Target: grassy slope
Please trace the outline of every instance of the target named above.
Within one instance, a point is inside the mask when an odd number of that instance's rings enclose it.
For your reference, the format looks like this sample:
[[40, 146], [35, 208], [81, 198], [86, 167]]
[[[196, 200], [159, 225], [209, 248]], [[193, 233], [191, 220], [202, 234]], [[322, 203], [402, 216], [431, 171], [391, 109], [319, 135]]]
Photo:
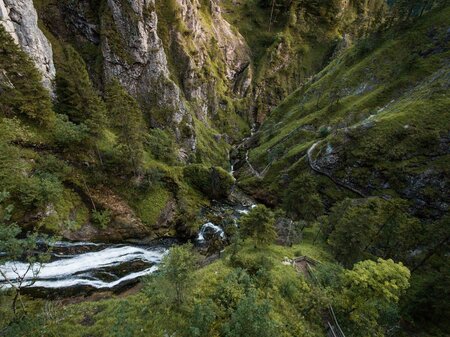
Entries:
[[[364, 188], [371, 184], [370, 193], [397, 193], [405, 188], [405, 181], [398, 181], [398, 173], [416, 175], [428, 170], [434, 171], [437, 176], [448, 173], [448, 157], [439, 152], [440, 143], [446, 136], [450, 119], [448, 111], [449, 99], [445, 93], [448, 86], [448, 41], [446, 21], [450, 12], [448, 8], [423, 18], [408, 29], [391, 31], [375, 40], [362, 42], [334, 61], [308, 83], [289, 96], [272, 114], [263, 125], [259, 133], [259, 145], [250, 151], [250, 160], [260, 171], [270, 163], [273, 163], [263, 182], [267, 189], [278, 190], [281, 175], [286, 173], [291, 176], [308, 169], [305, 155], [308, 148], [327, 134], [318, 131], [327, 127], [330, 133], [320, 145], [319, 159], [323, 155], [327, 144], [338, 151], [340, 159], [332, 173], [338, 178], [351, 180], [355, 185]], [[250, 178], [242, 182], [243, 186], [255, 184], [255, 178]], [[381, 185], [387, 183], [392, 188], [381, 192]], [[374, 171], [380, 173], [377, 177], [370, 176]]]
[[250, 45], [253, 53], [253, 63], [255, 70], [254, 83], [254, 99], [253, 106], [256, 119], [259, 123], [263, 121], [266, 115], [301, 84], [306, 82], [308, 78], [323, 68], [329, 61], [331, 56], [345, 35], [351, 39], [358, 37], [377, 26], [384, 9], [384, 1], [353, 1], [347, 6], [342, 6], [342, 1], [279, 1], [275, 7], [271, 25], [269, 25], [272, 9], [268, 0], [265, 7], [261, 5], [261, 1], [255, 0], [239, 2], [225, 0], [223, 4], [225, 16], [241, 33]]

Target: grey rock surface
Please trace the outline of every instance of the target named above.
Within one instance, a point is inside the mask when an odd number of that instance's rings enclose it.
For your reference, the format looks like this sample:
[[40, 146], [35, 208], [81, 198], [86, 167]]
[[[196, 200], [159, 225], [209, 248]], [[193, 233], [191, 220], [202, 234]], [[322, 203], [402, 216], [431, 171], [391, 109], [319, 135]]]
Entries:
[[53, 55], [52, 48], [50, 43], [38, 26], [38, 16], [32, 0], [0, 0], [0, 22], [11, 35], [17, 43], [34, 61], [37, 67], [43, 75], [43, 85], [52, 92], [52, 81], [54, 80], [56, 72], [53, 60]]

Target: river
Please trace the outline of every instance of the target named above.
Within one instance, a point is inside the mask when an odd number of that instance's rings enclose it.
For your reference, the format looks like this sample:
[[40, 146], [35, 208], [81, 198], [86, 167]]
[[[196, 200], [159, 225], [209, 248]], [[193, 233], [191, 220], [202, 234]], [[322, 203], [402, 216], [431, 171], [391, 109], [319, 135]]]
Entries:
[[[171, 245], [177, 244], [177, 240], [168, 238], [156, 241], [150, 244], [142, 245], [125, 243], [121, 244], [96, 243], [88, 242], [57, 242], [52, 244], [50, 262], [35, 265], [29, 270], [29, 264], [19, 261], [10, 261], [0, 267], [6, 279], [0, 275], [0, 289], [11, 288], [11, 283], [17, 285], [21, 277], [24, 291], [35, 296], [61, 295], [65, 296], [102, 290], [119, 290], [129, 285], [135, 284], [141, 277], [156, 272], [163, 257], [168, 251]], [[227, 223], [236, 226], [238, 218], [249, 211], [253, 206], [252, 201], [235, 190], [231, 202], [214, 202], [211, 207], [203, 211], [204, 224], [200, 227], [197, 236], [193, 241], [199, 249], [207, 244], [208, 240], [216, 235], [222, 240], [226, 240], [226, 235], [222, 223]]]
[[[0, 266], [0, 270], [6, 278], [0, 275], [0, 290], [10, 288], [11, 284], [16, 285], [20, 282], [24, 291], [34, 296], [70, 296], [102, 290], [111, 290], [115, 291], [136, 283], [144, 276], [156, 272], [164, 256], [172, 245], [178, 241], [170, 238], [164, 238], [150, 244], [142, 245], [125, 243], [121, 244], [82, 242], [57, 242], [52, 244], [51, 257], [49, 262], [34, 266], [29, 270], [30, 264], [19, 261], [11, 261]], [[220, 202], [212, 202], [211, 206], [202, 210], [203, 225], [199, 229], [197, 237], [192, 240], [200, 250], [207, 245], [208, 241], [216, 236], [221, 240], [227, 240], [225, 226], [237, 226], [238, 219], [254, 207], [255, 201], [234, 186], [231, 194], [228, 200]], [[231, 170], [229, 174], [233, 175], [233, 168], [238, 160], [230, 158]], [[246, 138], [236, 149], [246, 142], [251, 138]]]

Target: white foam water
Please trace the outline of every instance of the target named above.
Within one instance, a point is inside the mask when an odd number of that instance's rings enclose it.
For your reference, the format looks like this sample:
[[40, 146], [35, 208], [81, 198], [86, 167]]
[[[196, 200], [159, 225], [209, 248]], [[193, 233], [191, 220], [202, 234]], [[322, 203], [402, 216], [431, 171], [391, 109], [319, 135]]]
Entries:
[[[124, 246], [112, 246], [99, 251], [84, 253], [66, 258], [57, 260], [34, 267], [35, 269], [40, 268], [39, 272], [35, 278], [33, 271], [26, 272], [29, 266], [27, 263], [12, 261], [0, 266], [0, 269], [12, 283], [17, 282], [17, 275], [23, 276], [25, 274], [24, 280], [26, 285], [33, 287], [56, 288], [62, 288], [74, 286], [90, 286], [96, 288], [112, 288], [124, 282], [152, 273], [157, 270], [157, 266], [166, 252], [166, 248], [157, 247], [145, 248], [147, 247]], [[143, 270], [130, 273], [111, 281], [106, 281], [93, 276], [92, 271], [98, 271], [104, 268], [119, 266], [125, 263], [134, 261], [140, 261], [146, 263], [148, 267]], [[4, 278], [0, 275], [0, 286], [8, 287], [9, 285]]]
[[204, 237], [205, 233], [207, 230], [211, 230], [215, 233], [219, 235], [221, 239], [225, 239], [225, 234], [222, 228], [210, 222], [208, 222], [203, 225], [200, 230], [197, 237], [197, 242], [201, 243], [205, 242], [205, 238]]
[[236, 211], [240, 214], [245, 215], [249, 213], [251, 209], [255, 208], [256, 207], [258, 206], [254, 204], [253, 203], [250, 207], [243, 209], [239, 209]]

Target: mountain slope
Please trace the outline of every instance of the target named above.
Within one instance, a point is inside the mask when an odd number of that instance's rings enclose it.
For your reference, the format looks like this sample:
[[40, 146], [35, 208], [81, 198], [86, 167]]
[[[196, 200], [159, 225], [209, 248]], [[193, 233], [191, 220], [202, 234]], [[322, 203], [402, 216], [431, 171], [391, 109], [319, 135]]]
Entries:
[[[450, 123], [448, 91], [449, 81], [449, 34], [446, 19], [450, 13], [448, 8], [415, 22], [412, 27], [403, 27], [364, 40], [334, 61], [285, 100], [268, 118], [254, 139], [259, 144], [249, 151], [250, 162], [260, 172], [269, 166], [262, 181], [266, 189], [276, 193], [280, 201], [280, 192], [300, 172], [314, 169], [319, 175], [323, 186], [319, 188], [330, 203], [342, 197], [342, 194], [361, 195], [399, 196], [411, 200], [414, 211], [420, 216], [433, 218], [440, 217], [448, 208], [449, 200], [445, 192], [448, 188], [448, 127]], [[250, 170], [246, 170], [248, 179], [242, 186], [257, 185], [258, 178], [251, 178]]]

